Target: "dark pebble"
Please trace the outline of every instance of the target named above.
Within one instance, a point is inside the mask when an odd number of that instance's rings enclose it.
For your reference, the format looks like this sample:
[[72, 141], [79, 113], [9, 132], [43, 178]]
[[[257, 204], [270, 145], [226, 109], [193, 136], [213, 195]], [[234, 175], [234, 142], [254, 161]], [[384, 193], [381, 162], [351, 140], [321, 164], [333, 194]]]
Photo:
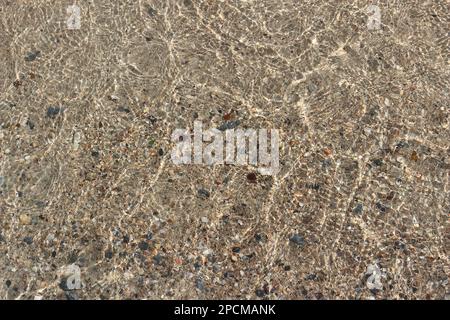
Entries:
[[148, 240], [152, 240], [153, 236], [152, 232], [148, 232], [146, 236], [147, 241]]
[[110, 250], [109, 250], [105, 252], [105, 258], [110, 259], [112, 259], [113, 255], [113, 252]]
[[33, 241], [32, 237], [26, 237], [22, 240], [27, 244], [30, 245], [34, 242]]
[[10, 280], [6, 280], [5, 283], [8, 288], [11, 286], [12, 282]]
[[164, 151], [161, 147], [158, 151], [159, 156], [163, 156], [164, 155]]
[[288, 265], [284, 266], [284, 268], [285, 271], [290, 271], [291, 269], [292, 268]]
[[374, 161], [373, 159], [373, 164], [377, 166], [381, 166], [383, 165], [383, 161], [380, 159], [375, 159]]
[[94, 151], [91, 152], [91, 155], [94, 157], [99, 157], [99, 152], [94, 150]]
[[380, 212], [384, 213], [385, 211], [386, 213], [386, 209], [387, 209], [384, 205], [379, 202], [378, 203], [377, 201], [376, 206]]
[[197, 278], [195, 282], [196, 288], [202, 291], [204, 290], [204, 283], [202, 279], [201, 278]]
[[195, 262], [194, 265], [195, 270], [199, 270], [201, 268], [201, 264], [199, 262]]
[[162, 263], [163, 257], [159, 254], [158, 254], [153, 257], [153, 261], [155, 265], [160, 265]]
[[397, 250], [403, 250], [407, 247], [406, 246], [403, 242], [397, 240], [396, 242], [395, 240], [394, 247]]
[[241, 252], [240, 251], [240, 247], [233, 247], [232, 250], [232, 252], [237, 253]]
[[310, 274], [305, 277], [305, 280], [312, 280], [312, 281], [316, 279], [317, 277], [317, 275], [313, 273], [311, 274]]
[[120, 106], [119, 108], [118, 106], [118, 111], [121, 112], [129, 113], [131, 112], [130, 109], [124, 106]]
[[49, 107], [47, 110], [47, 117], [54, 119], [52, 118], [54, 118], [60, 113], [61, 109], [60, 107]]
[[40, 56], [40, 51], [32, 51], [27, 53], [24, 59], [26, 60], [24, 61], [31, 62], [35, 60]]
[[223, 275], [225, 279], [226, 278], [229, 278], [234, 277], [234, 273], [231, 271], [225, 271]]
[[409, 147], [408, 143], [405, 141], [399, 141], [396, 146], [396, 149], [399, 149]]
[[297, 234], [295, 234], [288, 240], [291, 242], [299, 246], [301, 246], [301, 247], [305, 245], [305, 241], [303, 237]]
[[64, 277], [60, 280], [59, 287], [59, 288], [65, 291], [69, 291], [70, 290], [67, 286], [67, 281], [68, 277]]
[[26, 123], [26, 125], [30, 128], [28, 129], [33, 130], [35, 127], [34, 123], [30, 120], [28, 119]]
[[199, 189], [198, 191], [198, 195], [199, 197], [204, 199], [209, 198], [210, 194], [207, 190], [203, 189]]
[[330, 159], [326, 159], [322, 161], [322, 167], [323, 169], [327, 168], [331, 166], [332, 162]]
[[149, 244], [147, 242], [143, 241], [142, 241], [138, 244], [139, 250], [140, 248], [143, 252], [144, 251], [149, 249]]
[[314, 191], [318, 191], [320, 188], [320, 184], [316, 183], [311, 183], [313, 184], [306, 184], [306, 188], [316, 190]]
[[259, 289], [255, 290], [255, 292], [256, 296], [260, 297], [264, 297], [265, 295], [265, 291], [261, 289]]
[[239, 119], [234, 121], [228, 121], [219, 126], [217, 129], [221, 131], [225, 131], [227, 130], [236, 128], [240, 123]]
[[257, 179], [257, 177], [255, 173], [251, 173], [247, 174], [247, 181], [251, 183], [256, 183]]
[[360, 203], [359, 202], [353, 210], [354, 213], [361, 214], [363, 210], [363, 205]]
[[258, 233], [256, 233], [254, 237], [257, 242], [264, 242], [267, 238], [264, 234]]
[[151, 7], [149, 5], [147, 11], [147, 12], [150, 17], [154, 17], [157, 13], [157, 11]]
[[75, 292], [71, 291], [66, 291], [65, 294], [67, 300], [79, 300], [79, 298], [77, 294]]
[[129, 236], [128, 235], [124, 235], [123, 238], [123, 242], [126, 244], [128, 244], [130, 240]]

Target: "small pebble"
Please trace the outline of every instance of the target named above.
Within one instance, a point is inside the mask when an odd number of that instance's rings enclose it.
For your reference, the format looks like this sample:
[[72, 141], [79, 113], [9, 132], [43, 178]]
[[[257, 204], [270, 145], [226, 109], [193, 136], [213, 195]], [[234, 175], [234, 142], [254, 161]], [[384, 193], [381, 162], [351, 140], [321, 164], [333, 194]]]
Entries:
[[257, 177], [255, 173], [251, 173], [247, 174], [247, 181], [251, 183], [256, 183], [257, 179]]
[[154, 17], [157, 13], [157, 11], [151, 7], [149, 5], [147, 11], [147, 12], [150, 17]]
[[81, 141], [81, 133], [79, 132], [75, 132], [73, 135], [72, 144], [73, 142], [73, 148], [74, 150], [78, 150], [79, 149], [79, 145]]
[[29, 215], [25, 214], [21, 214], [19, 217], [20, 224], [25, 225], [30, 225], [32, 221], [32, 219]]
[[22, 240], [27, 244], [30, 245], [34, 242], [33, 241], [32, 237], [26, 237]]
[[237, 128], [235, 127], [239, 126], [240, 122], [239, 120], [234, 120], [236, 121], [228, 121], [219, 126], [217, 129], [221, 131], [225, 131], [227, 130]]
[[196, 286], [196, 288], [202, 291], [204, 290], [204, 283], [202, 279], [201, 278], [197, 278], [195, 282]]
[[60, 107], [49, 107], [47, 110], [47, 114], [46, 112], [47, 117], [54, 119], [59, 113], [60, 113], [61, 109]]
[[373, 159], [373, 164], [377, 166], [381, 166], [383, 165], [383, 161], [380, 159], [375, 159], [374, 161]]
[[265, 295], [265, 291], [261, 289], [259, 289], [255, 290], [255, 292], [256, 296], [260, 297], [264, 297]]
[[387, 209], [384, 205], [379, 202], [378, 203], [377, 201], [376, 206], [379, 210], [379, 211], [383, 213], [386, 212], [386, 208]]
[[257, 242], [264, 242], [267, 238], [264, 234], [258, 233], [256, 233], [254, 237]]
[[158, 254], [153, 257], [153, 261], [155, 265], [160, 265], [162, 263], [163, 257], [159, 254]]
[[105, 258], [110, 259], [112, 259], [113, 255], [113, 252], [111, 250], [107, 250], [105, 253]]
[[201, 222], [205, 223], [209, 223], [209, 219], [206, 217], [202, 217], [201, 220]]
[[141, 241], [138, 245], [139, 249], [142, 249], [140, 250], [144, 251], [149, 249], [149, 244], [145, 241]]
[[359, 202], [353, 210], [353, 212], [357, 214], [361, 214], [363, 210], [363, 205], [360, 203]]
[[232, 250], [233, 253], [239, 253], [240, 251], [240, 247], [233, 247]]
[[26, 54], [25, 58], [24, 58], [26, 62], [31, 62], [35, 60], [40, 56], [40, 51], [31, 51]]
[[291, 242], [301, 247], [305, 245], [305, 241], [303, 237], [297, 234], [295, 234], [288, 240]]
[[129, 113], [131, 112], [130, 109], [124, 106], [120, 106], [119, 108], [118, 106], [118, 111], [120, 112]]
[[208, 191], [204, 189], [199, 189], [197, 194], [198, 194], [199, 197], [204, 199], [209, 198], [210, 194], [209, 191]]
[[29, 119], [26, 121], [26, 125], [30, 128], [28, 129], [33, 130], [35, 128], [35, 124], [30, 120]]

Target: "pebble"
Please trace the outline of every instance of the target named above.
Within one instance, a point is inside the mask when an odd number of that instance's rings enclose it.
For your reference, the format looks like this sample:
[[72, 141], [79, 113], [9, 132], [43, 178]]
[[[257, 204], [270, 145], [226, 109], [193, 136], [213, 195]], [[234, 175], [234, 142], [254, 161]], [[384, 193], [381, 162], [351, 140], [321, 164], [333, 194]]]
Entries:
[[255, 290], [255, 292], [256, 296], [260, 297], [264, 297], [265, 295], [265, 291], [261, 289], [259, 289]]
[[209, 219], [206, 217], [202, 217], [201, 220], [201, 222], [205, 223], [209, 223]]
[[142, 249], [140, 250], [144, 251], [149, 249], [149, 244], [145, 241], [141, 241], [138, 245], [139, 249]]
[[130, 109], [124, 106], [120, 106], [119, 108], [118, 106], [118, 111], [120, 112], [129, 113], [131, 112]]
[[151, 7], [149, 5], [147, 11], [147, 12], [150, 17], [154, 17], [157, 13], [157, 11]]
[[196, 288], [202, 291], [204, 290], [204, 283], [202, 279], [201, 278], [197, 278], [195, 282]]
[[377, 201], [376, 206], [379, 210], [379, 211], [383, 213], [386, 212], [386, 208], [387, 209], [384, 205], [379, 202], [378, 203]]
[[199, 189], [197, 193], [199, 197], [204, 199], [209, 198], [210, 194], [209, 191], [208, 191], [204, 189]]
[[160, 265], [162, 263], [163, 257], [159, 254], [158, 254], [153, 257], [153, 261], [155, 265]]
[[251, 183], [256, 183], [257, 179], [257, 177], [255, 173], [251, 173], [247, 174], [247, 181]]
[[267, 240], [267, 236], [265, 234], [257, 233], [254, 236], [255, 240], [258, 242], [265, 242]]
[[81, 141], [81, 133], [79, 132], [75, 132], [73, 135], [72, 144], [73, 142], [73, 148], [74, 150], [78, 150], [79, 149], [79, 145]]
[[363, 210], [363, 205], [360, 203], [359, 202], [353, 210], [354, 213], [361, 214]]
[[27, 53], [24, 59], [25, 59], [26, 62], [31, 62], [35, 60], [40, 56], [40, 51], [31, 51]]
[[240, 122], [239, 120], [236, 120], [232, 121], [228, 121], [219, 126], [217, 129], [221, 131], [225, 131], [227, 130], [237, 128], [235, 127], [239, 126]]
[[233, 247], [232, 250], [232, 252], [237, 253], [241, 252], [240, 251], [240, 247]]
[[366, 281], [366, 285], [369, 290], [382, 290], [383, 286], [381, 282], [381, 278], [384, 276], [380, 268], [377, 263], [373, 263], [368, 265], [366, 273], [366, 276], [369, 276]]
[[60, 107], [48, 107], [46, 114], [47, 116], [48, 117], [53, 119], [60, 113], [61, 109]]
[[32, 221], [32, 219], [29, 215], [25, 214], [21, 214], [19, 217], [20, 224], [25, 225], [30, 225]]
[[22, 240], [27, 244], [30, 245], [34, 242], [33, 241], [32, 237], [28, 237], [30, 236], [26, 237]]
[[110, 259], [112, 259], [113, 255], [113, 252], [111, 250], [107, 250], [105, 253], [105, 258]]
[[383, 165], [383, 161], [380, 159], [374, 159], [373, 162], [373, 164], [377, 166], [381, 166]]
[[297, 234], [295, 234], [288, 240], [291, 242], [301, 247], [303, 247], [305, 245], [305, 241], [303, 237]]
[[26, 121], [26, 125], [30, 128], [28, 129], [33, 130], [35, 128], [35, 124], [30, 120], [29, 119]]

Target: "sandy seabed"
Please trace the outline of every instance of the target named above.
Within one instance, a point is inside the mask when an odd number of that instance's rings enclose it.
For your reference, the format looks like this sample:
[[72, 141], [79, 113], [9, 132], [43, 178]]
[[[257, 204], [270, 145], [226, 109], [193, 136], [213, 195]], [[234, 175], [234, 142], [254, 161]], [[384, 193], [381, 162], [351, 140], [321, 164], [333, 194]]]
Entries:
[[[0, 0], [0, 299], [446, 299], [449, 295], [448, 282], [450, 135], [449, 124], [448, 1], [379, 1], [381, 28], [368, 28], [367, 1], [259, 0], [76, 1], [80, 9], [80, 28], [71, 29], [66, 10], [73, 1], [35, 0]], [[240, 128], [277, 129], [280, 133], [280, 172], [275, 176], [262, 176], [254, 166], [214, 165], [173, 165], [171, 133], [177, 128], [191, 128], [196, 120], [208, 127], [227, 126], [231, 121]]]

